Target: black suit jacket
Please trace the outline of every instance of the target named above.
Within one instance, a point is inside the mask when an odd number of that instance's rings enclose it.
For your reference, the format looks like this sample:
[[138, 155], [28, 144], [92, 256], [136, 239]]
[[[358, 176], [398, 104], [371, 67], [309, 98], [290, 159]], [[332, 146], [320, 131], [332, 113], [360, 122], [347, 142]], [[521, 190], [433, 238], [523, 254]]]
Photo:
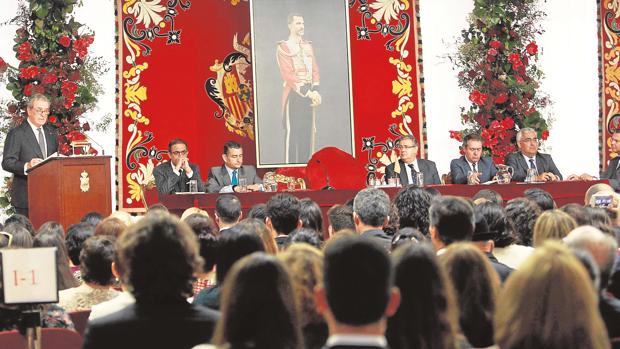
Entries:
[[[424, 179], [424, 185], [441, 184], [441, 180], [438, 173], [435, 163], [433, 161], [422, 159], [417, 159], [418, 169], [423, 173]], [[400, 169], [400, 177], [401, 185], [404, 186], [413, 183], [409, 183], [405, 167], [405, 163], [399, 159]], [[394, 162], [386, 167], [385, 174], [386, 178], [391, 178], [394, 174]]]
[[197, 188], [199, 192], [205, 192], [206, 188], [204, 183], [201, 178], [200, 171], [198, 166], [190, 163], [190, 167], [192, 170], [192, 177], [189, 179], [185, 173], [179, 175], [175, 174], [173, 170], [170, 162], [165, 162], [160, 164], [152, 171], [155, 178], [156, 186], [159, 194], [172, 194], [178, 192], [185, 192], [187, 187], [187, 181], [192, 180], [197, 180]]
[[359, 235], [362, 237], [371, 239], [379, 243], [389, 252], [391, 249], [391, 237], [386, 234], [383, 230], [379, 229], [372, 229], [363, 232]]
[[[511, 181], [522, 182], [525, 180], [529, 166], [521, 152], [515, 152], [507, 155], [505, 159], [505, 164], [512, 167], [514, 170], [514, 174]], [[549, 154], [545, 154], [538, 152], [535, 157], [536, 165], [539, 174], [546, 172], [554, 173], [561, 181], [562, 177], [560, 172], [557, 168], [552, 158]]]
[[27, 177], [24, 172], [24, 165], [34, 158], [39, 158], [44, 159], [58, 150], [57, 135], [56, 129], [52, 126], [47, 124], [43, 126], [46, 142], [47, 154], [42, 154], [35, 134], [27, 120], [23, 120], [22, 124], [9, 131], [5, 140], [2, 164], [3, 169], [14, 174], [10, 193], [11, 195], [11, 204], [15, 207], [26, 209], [28, 206], [28, 192]]
[[[472, 170], [469, 164], [465, 158], [465, 156], [461, 156], [460, 158], [452, 160], [450, 166], [450, 170], [453, 184], [467, 184], [467, 178], [468, 172]], [[497, 169], [490, 157], [481, 157], [477, 165], [477, 170], [481, 173], [479, 178], [481, 183], [489, 181], [496, 175]]]
[[620, 155], [610, 160], [607, 168], [600, 176], [601, 179], [608, 179], [610, 184], [616, 191], [620, 191], [620, 170], [617, 169], [620, 159]]
[[104, 317], [96, 319], [89, 323], [84, 336], [83, 349], [109, 349], [162, 348], [189, 349], [196, 345], [208, 342], [211, 338], [216, 323], [219, 318], [219, 313], [201, 306], [184, 303], [160, 304], [149, 307], [141, 307], [136, 304], [132, 304], [124, 309]]
[[[212, 193], [217, 193], [224, 187], [231, 185], [231, 179], [224, 164], [218, 167], [212, 167], [208, 175], [207, 192]], [[239, 170], [238, 177], [246, 177], [248, 185], [255, 184], [262, 184], [261, 178], [257, 176], [256, 170], [254, 166], [248, 165], [243, 165]]]

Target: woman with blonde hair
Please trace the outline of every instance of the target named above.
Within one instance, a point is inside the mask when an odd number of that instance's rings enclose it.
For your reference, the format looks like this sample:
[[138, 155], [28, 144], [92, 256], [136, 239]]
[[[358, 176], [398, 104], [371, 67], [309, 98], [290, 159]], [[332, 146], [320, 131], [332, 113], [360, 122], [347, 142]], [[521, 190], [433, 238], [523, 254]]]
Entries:
[[567, 236], [569, 232], [578, 227], [576, 222], [570, 215], [560, 210], [556, 209], [543, 212], [536, 221], [533, 231], [533, 246], [536, 247], [541, 245], [543, 241], [551, 239], [560, 240]]
[[561, 242], [547, 241], [537, 248], [529, 259], [524, 262], [519, 270], [515, 271], [507, 281], [499, 297], [495, 319], [496, 330], [495, 335], [497, 344], [503, 349], [539, 348], [550, 349], [589, 349], [610, 348], [606, 330], [598, 310], [596, 292], [585, 268]]
[[291, 276], [294, 294], [300, 309], [300, 324], [302, 328], [305, 345], [305, 349], [317, 349], [322, 348], [328, 336], [328, 329], [324, 319], [317, 311], [314, 299], [314, 289], [323, 280], [323, 253], [316, 248], [308, 244], [299, 243], [290, 245], [285, 251], [277, 255], [278, 259], [282, 261]]
[[492, 266], [488, 258], [477, 247], [470, 243], [454, 243], [449, 245], [439, 259], [453, 285], [459, 310], [459, 323], [462, 331], [471, 345], [476, 348], [484, 348], [493, 346], [494, 342], [493, 316], [495, 309], [495, 303], [500, 284], [499, 276]]
[[274, 255], [278, 252], [278, 248], [276, 243], [275, 238], [265, 224], [265, 223], [258, 219], [254, 218], [247, 218], [236, 224], [241, 228], [246, 231], [253, 233], [259, 236], [263, 242], [264, 248], [266, 253]]

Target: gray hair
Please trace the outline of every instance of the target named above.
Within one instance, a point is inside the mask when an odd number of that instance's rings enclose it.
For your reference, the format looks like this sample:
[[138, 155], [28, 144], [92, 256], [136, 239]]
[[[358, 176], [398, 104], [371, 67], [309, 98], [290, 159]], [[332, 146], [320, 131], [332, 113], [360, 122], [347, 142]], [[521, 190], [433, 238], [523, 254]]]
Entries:
[[410, 140], [415, 144], [413, 145], [419, 146], [419, 143], [417, 139], [412, 135], [407, 135], [400, 137], [399, 141], [402, 142], [404, 140]]
[[388, 216], [390, 208], [390, 200], [388, 195], [383, 190], [375, 188], [367, 188], [359, 191], [354, 200], [353, 210], [364, 224], [375, 227], [383, 226]]
[[601, 289], [606, 288], [609, 281], [609, 277], [613, 274], [618, 247], [616, 240], [612, 237], [602, 232], [598, 229], [592, 226], [582, 226], [573, 230], [564, 238], [564, 242], [570, 247], [575, 249], [586, 250], [592, 255], [600, 270], [601, 276]]
[[521, 138], [522, 138], [522, 134], [526, 132], [532, 132], [537, 134], [537, 132], [535, 129], [528, 127], [524, 127], [526, 128], [522, 128], [517, 132], [516, 139], [517, 143], [520, 142]]
[[48, 97], [44, 95], [39, 93], [32, 94], [29, 98], [27, 102], [27, 106], [28, 108], [32, 108], [34, 104], [35, 101], [43, 101], [48, 103], [49, 105], [50, 103], [50, 101]]

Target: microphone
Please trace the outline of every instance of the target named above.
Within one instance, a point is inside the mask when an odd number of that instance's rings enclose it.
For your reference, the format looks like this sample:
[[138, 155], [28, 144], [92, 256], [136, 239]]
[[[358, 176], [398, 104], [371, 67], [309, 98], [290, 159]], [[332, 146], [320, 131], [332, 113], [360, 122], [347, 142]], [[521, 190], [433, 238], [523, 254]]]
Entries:
[[104, 146], [102, 146], [92, 138], [89, 136], [84, 132], [84, 136], [90, 141], [96, 145], [101, 149], [101, 155], [103, 156], [105, 155], [105, 151], [103, 147]]
[[320, 166], [321, 166], [322, 170], [323, 170], [326, 181], [326, 186], [320, 189], [322, 190], [334, 190], [334, 189], [330, 184], [330, 177], [326, 168], [324, 164], [318, 159], [316, 159], [316, 163]]

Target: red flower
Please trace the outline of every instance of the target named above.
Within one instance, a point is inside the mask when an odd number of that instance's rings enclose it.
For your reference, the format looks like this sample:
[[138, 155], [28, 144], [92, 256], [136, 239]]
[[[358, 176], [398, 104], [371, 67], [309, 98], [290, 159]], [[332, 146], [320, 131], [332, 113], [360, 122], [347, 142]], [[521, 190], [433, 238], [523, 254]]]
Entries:
[[522, 61], [519, 60], [515, 62], [512, 65], [513, 70], [515, 70], [516, 71], [522, 69], [520, 68], [524, 68], [524, 65]]
[[536, 43], [534, 42], [530, 42], [526, 47], [526, 52], [530, 55], [536, 55], [538, 52], [538, 47]]
[[515, 75], [515, 79], [517, 83], [522, 84], [524, 83], [524, 79], [521, 77], [517, 75], [516, 77]]
[[63, 81], [61, 85], [61, 91], [62, 95], [66, 97], [68, 95], [74, 95], [78, 88], [77, 84], [73, 82], [69, 81]]
[[520, 61], [520, 55], [517, 53], [511, 53], [508, 57], [507, 61], [514, 65], [515, 63]]
[[22, 68], [20, 71], [20, 78], [25, 79], [34, 79], [40, 72], [39, 68], [36, 66], [30, 66], [26, 68]]
[[45, 84], [52, 84], [57, 82], [58, 81], [58, 77], [54, 74], [48, 74], [42, 79], [42, 83]]
[[58, 43], [64, 47], [67, 48], [71, 43], [71, 39], [67, 36], [62, 36], [58, 39]]
[[0, 74], [4, 73], [7, 69], [8, 65], [0, 56]]
[[549, 136], [549, 132], [548, 130], [544, 130], [541, 135], [542, 140], [547, 140]]
[[53, 116], [49, 116], [48, 118], [49, 122], [54, 123], [54, 125], [57, 121], [57, 117], [52, 115]]
[[64, 155], [68, 155], [70, 151], [70, 148], [68, 144], [66, 143], [60, 143], [59, 147], [60, 153], [62, 153]]
[[480, 106], [484, 105], [487, 101], [488, 95], [480, 92], [481, 91], [475, 90], [469, 96], [470, 101]]
[[70, 73], [69, 72], [68, 79], [75, 82], [76, 81], [80, 80], [81, 76], [79, 70], [75, 70]]
[[32, 51], [32, 46], [28, 41], [24, 42], [18, 46], [18, 59], [24, 61], [31, 60], [32, 58], [32, 54], [31, 49]]
[[498, 51], [494, 48], [490, 48], [487, 52], [488, 55], [492, 56], [496, 56], [498, 53]]
[[31, 96], [32, 92], [33, 85], [31, 84], [27, 84], [24, 88], [23, 92], [25, 96]]
[[462, 133], [458, 131], [449, 131], [450, 135], [450, 138], [454, 139], [460, 142], [462, 141]]
[[495, 103], [497, 104], [501, 104], [505, 103], [508, 99], [508, 95], [506, 93], [502, 92], [503, 93], [498, 94], [495, 99]]
[[94, 39], [95, 38], [91, 35], [85, 35], [75, 41], [73, 47], [74, 51], [79, 56], [77, 57], [83, 58], [87, 55], [88, 47], [93, 43]]
[[501, 121], [501, 123], [503, 128], [506, 129], [511, 129], [514, 127], [514, 123], [515, 124], [513, 119], [509, 117], [508, 117]]
[[499, 49], [502, 45], [503, 44], [499, 41], [495, 40], [489, 42], [489, 46], [494, 49]]
[[495, 56], [491, 55], [487, 55], [487, 61], [491, 63], [495, 61]]

